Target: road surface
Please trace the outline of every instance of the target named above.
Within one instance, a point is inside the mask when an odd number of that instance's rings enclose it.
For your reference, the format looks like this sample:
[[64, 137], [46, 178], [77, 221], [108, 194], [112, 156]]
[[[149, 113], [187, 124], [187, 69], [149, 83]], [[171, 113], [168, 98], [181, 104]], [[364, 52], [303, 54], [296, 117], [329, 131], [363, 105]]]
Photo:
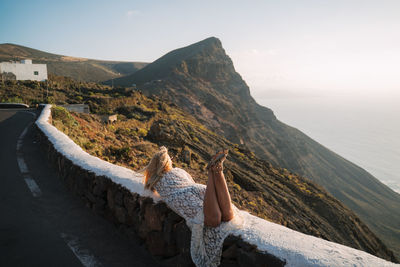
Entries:
[[48, 163], [36, 140], [33, 125], [36, 115], [36, 111], [32, 109], [14, 110], [0, 110], [0, 266], [159, 266], [152, 257], [138, 241], [129, 240], [109, 222], [93, 213], [85, 206], [83, 202], [66, 189], [54, 170]]

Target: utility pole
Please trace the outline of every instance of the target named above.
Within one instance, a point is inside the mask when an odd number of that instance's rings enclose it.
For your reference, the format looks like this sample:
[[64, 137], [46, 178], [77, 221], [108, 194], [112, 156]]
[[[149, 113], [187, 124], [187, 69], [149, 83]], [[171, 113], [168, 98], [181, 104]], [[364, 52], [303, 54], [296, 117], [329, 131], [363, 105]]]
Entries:
[[79, 95], [81, 95], [81, 78], [79, 75], [78, 82], [78, 87]]

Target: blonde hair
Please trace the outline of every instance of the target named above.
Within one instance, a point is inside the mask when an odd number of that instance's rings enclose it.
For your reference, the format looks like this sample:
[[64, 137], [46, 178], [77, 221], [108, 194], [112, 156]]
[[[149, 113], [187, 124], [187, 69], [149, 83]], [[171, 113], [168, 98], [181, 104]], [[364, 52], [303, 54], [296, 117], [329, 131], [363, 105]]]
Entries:
[[164, 173], [167, 172], [172, 169], [172, 163], [171, 159], [168, 154], [168, 151], [166, 147], [162, 146], [154, 155], [147, 166], [141, 170], [139, 171], [144, 173], [144, 185], [145, 189], [149, 189], [153, 191], [154, 191], [154, 187], [161, 178]]

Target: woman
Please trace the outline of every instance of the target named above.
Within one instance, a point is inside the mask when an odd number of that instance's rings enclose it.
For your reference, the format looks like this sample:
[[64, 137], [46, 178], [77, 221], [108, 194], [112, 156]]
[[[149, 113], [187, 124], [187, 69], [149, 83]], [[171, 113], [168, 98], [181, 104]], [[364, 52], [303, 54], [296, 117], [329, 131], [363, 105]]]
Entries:
[[145, 188], [150, 190], [157, 191], [168, 206], [180, 215], [185, 218], [187, 224], [191, 229], [192, 233], [191, 244], [191, 255], [194, 262], [197, 266], [219, 266], [223, 242], [233, 225], [233, 220], [238, 211], [231, 203], [231, 200], [223, 172], [223, 162], [226, 158], [228, 150], [218, 152], [212, 159], [207, 167], [208, 171], [208, 179], [207, 186], [195, 183], [191, 176], [185, 170], [178, 168], [172, 168], [172, 162], [165, 147], [161, 147], [159, 151], [155, 154], [148, 165], [144, 168], [145, 182]]

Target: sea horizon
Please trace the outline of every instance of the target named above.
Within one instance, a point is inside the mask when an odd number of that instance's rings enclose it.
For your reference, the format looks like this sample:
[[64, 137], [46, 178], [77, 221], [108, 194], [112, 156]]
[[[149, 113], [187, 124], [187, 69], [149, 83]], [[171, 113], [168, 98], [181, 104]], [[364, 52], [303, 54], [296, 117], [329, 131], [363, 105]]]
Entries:
[[339, 155], [364, 169], [394, 191], [400, 194], [400, 139], [400, 108], [393, 97], [385, 96], [374, 97], [365, 95], [361, 96], [330, 95], [308, 96], [288, 96], [278, 95], [263, 96], [259, 95], [254, 98], [259, 104], [272, 109], [276, 117], [282, 122], [298, 129], [316, 141]]

